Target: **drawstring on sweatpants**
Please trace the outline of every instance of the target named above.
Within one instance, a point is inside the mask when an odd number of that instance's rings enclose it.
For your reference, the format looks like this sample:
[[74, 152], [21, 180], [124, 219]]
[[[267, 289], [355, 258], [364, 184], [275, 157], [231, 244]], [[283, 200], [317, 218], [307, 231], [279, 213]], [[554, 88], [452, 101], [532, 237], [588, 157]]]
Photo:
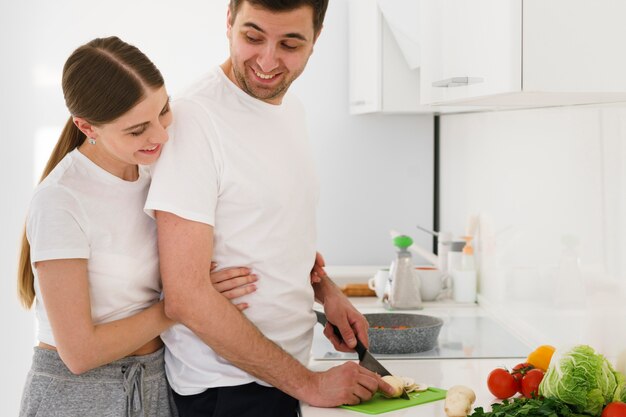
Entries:
[[123, 366], [122, 371], [124, 374], [124, 391], [126, 395], [126, 403], [127, 417], [146, 416], [146, 411], [144, 405], [144, 391], [143, 386], [145, 366], [141, 362], [136, 362], [129, 367]]

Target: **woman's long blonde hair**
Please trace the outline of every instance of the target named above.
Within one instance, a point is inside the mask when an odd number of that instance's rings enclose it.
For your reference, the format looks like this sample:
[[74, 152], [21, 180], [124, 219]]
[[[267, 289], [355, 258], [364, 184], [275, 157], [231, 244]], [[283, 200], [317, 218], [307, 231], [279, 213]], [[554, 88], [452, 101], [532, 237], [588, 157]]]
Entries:
[[[154, 64], [137, 48], [124, 42], [115, 36], [95, 39], [76, 49], [67, 60], [63, 68], [62, 87], [67, 108], [71, 114], [49, 159], [40, 180], [43, 181], [62, 159], [70, 152], [81, 145], [87, 137], [73, 123], [73, 116], [80, 117], [97, 126], [113, 121], [128, 111], [145, 98], [147, 89], [158, 89], [164, 85], [163, 77]], [[18, 293], [21, 303], [27, 308], [31, 307], [35, 298], [34, 277], [30, 256], [30, 247], [25, 228], [22, 238], [21, 250], [18, 267]]]

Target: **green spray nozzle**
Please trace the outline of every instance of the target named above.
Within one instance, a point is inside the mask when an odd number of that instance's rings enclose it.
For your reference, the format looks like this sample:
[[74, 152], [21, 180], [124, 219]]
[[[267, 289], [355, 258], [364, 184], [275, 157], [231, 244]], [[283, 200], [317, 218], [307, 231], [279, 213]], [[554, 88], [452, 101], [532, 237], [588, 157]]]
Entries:
[[411, 237], [405, 235], [396, 236], [393, 240], [394, 245], [399, 248], [403, 249], [407, 248], [413, 244], [413, 241]]

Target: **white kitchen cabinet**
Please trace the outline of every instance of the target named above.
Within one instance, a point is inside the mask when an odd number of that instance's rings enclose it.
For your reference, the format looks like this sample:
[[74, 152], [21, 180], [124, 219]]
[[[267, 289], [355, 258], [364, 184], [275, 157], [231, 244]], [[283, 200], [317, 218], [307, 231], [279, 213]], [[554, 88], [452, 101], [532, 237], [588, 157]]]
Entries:
[[618, 0], [422, 0], [419, 14], [421, 57], [420, 98], [421, 104], [476, 106], [495, 108], [536, 107], [626, 101], [626, 56], [622, 52], [626, 31], [623, 19], [626, 14], [626, 2]]
[[[360, 114], [380, 112], [391, 113], [411, 113], [432, 112], [432, 109], [420, 106], [419, 87], [419, 68], [411, 69], [393, 33], [388, 20], [384, 17], [377, 0], [349, 0], [349, 96], [350, 114]], [[411, 18], [416, 22], [420, 19], [416, 13]], [[395, 0], [399, 2], [414, 2], [417, 0]], [[415, 6], [407, 10], [418, 10]], [[419, 50], [413, 52], [419, 56]]]

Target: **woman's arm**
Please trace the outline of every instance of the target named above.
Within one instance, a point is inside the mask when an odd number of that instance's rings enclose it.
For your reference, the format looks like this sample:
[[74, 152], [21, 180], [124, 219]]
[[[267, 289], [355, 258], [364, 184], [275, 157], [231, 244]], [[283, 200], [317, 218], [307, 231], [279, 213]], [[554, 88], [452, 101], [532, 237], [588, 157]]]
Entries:
[[62, 259], [37, 262], [36, 265], [42, 298], [51, 324], [59, 355], [72, 373], [79, 374], [129, 355], [156, 337], [174, 323], [165, 316], [162, 301], [157, 303], [135, 315], [122, 319], [94, 326], [92, 320], [86, 259]]
[[[212, 261], [210, 271], [210, 278], [214, 288], [228, 299], [234, 299], [256, 291], [256, 286], [254, 283], [258, 279], [256, 275], [251, 273], [249, 269], [245, 267], [234, 267], [221, 270], [217, 270], [217, 264]], [[248, 303], [235, 303], [235, 305], [241, 312], [250, 306]]]
[[[36, 262], [39, 280], [39, 284], [49, 320], [51, 324], [59, 355], [72, 373], [79, 374], [129, 355], [160, 335], [160, 334], [175, 323], [164, 315], [163, 301], [159, 301], [150, 307], [132, 316], [123, 319], [96, 325], [92, 321], [86, 259], [64, 259]], [[231, 268], [211, 273], [211, 280], [217, 282], [216, 288], [227, 298], [231, 299], [253, 292], [256, 288], [252, 282], [256, 281], [256, 276], [250, 274], [247, 268]], [[247, 303], [236, 304], [240, 310], [247, 308]]]

